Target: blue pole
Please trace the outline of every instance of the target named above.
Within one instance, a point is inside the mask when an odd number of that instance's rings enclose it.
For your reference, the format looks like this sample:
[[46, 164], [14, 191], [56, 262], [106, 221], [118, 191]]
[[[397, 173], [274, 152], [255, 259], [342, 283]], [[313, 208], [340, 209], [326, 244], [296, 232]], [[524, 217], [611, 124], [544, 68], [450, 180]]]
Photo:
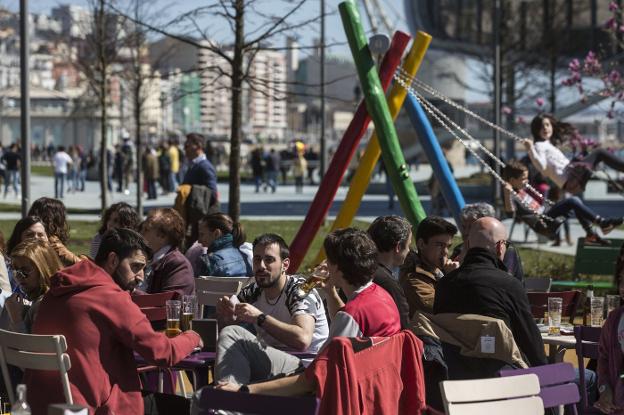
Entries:
[[416, 130], [421, 144], [432, 167], [433, 172], [440, 185], [442, 193], [453, 215], [458, 226], [461, 226], [461, 210], [465, 204], [463, 196], [454, 178], [437, 138], [434, 133], [429, 120], [426, 115], [421, 105], [413, 95], [409, 93], [404, 104], [408, 111], [408, 114], [412, 124]]

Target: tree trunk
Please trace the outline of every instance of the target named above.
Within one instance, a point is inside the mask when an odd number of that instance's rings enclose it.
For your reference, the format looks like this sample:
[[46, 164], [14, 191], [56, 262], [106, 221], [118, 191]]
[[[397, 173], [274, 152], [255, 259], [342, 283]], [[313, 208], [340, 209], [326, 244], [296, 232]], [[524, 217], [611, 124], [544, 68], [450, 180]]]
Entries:
[[143, 216], [143, 185], [144, 179], [142, 163], [141, 127], [141, 111], [142, 107], [141, 94], [142, 83], [141, 82], [140, 65], [136, 74], [137, 78], [135, 80], [136, 83], [135, 88], [135, 107], [134, 111], [136, 135], [136, 154], [137, 176], [137, 213], [141, 219]]
[[240, 147], [242, 131], [242, 106], [243, 64], [244, 26], [244, 0], [235, 0], [235, 36], [234, 55], [232, 67], [232, 100], [231, 107], [232, 111], [231, 126], [231, 139], [230, 152], [229, 175], [229, 198], [228, 213], [234, 222], [238, 222], [240, 218]]

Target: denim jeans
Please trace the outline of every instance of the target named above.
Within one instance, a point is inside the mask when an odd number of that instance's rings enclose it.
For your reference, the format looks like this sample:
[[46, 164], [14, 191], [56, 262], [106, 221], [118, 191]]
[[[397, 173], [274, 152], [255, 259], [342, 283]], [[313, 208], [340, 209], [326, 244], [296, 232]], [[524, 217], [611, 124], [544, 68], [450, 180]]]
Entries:
[[597, 219], [596, 213], [586, 206], [580, 198], [574, 196], [562, 200], [558, 202], [545, 213], [548, 216], [555, 218], [559, 216], [570, 217], [571, 212], [573, 212], [583, 228], [586, 230], [590, 228], [592, 223]]
[[55, 198], [63, 198], [64, 196], [64, 185], [66, 177], [66, 173], [61, 173], [55, 172], [54, 176], [55, 182]]
[[593, 150], [590, 154], [585, 157], [582, 161], [592, 164], [594, 168], [601, 162], [617, 171], [624, 172], [624, 160], [623, 160], [604, 148]]
[[19, 170], [6, 170], [5, 177], [5, 189], [4, 193], [5, 197], [7, 195], [9, 186], [12, 185], [17, 196], [18, 192], [18, 185]]

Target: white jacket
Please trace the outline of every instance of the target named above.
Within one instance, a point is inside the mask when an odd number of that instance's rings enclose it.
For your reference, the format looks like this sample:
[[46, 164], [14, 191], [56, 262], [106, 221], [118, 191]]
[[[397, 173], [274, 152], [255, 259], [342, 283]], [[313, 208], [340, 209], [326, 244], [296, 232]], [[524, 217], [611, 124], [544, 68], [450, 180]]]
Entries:
[[571, 161], [563, 154], [564, 153], [549, 141], [537, 141], [531, 148], [528, 153], [530, 159], [537, 170], [550, 179], [560, 188], [562, 188], [568, 179], [565, 169]]

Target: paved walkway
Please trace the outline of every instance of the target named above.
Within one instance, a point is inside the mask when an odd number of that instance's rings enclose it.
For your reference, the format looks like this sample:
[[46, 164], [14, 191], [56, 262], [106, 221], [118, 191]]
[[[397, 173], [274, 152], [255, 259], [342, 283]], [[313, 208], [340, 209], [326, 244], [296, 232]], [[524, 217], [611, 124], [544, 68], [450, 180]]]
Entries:
[[[316, 193], [318, 186], [305, 186], [302, 194], [296, 194], [293, 185], [279, 186], [275, 193], [261, 191], [256, 194], [254, 185], [242, 184], [241, 189], [241, 215], [244, 220], [303, 220]], [[98, 212], [100, 203], [99, 182], [87, 182], [85, 192], [66, 193], [63, 201], [68, 208], [91, 210], [93, 211], [85, 214], [70, 214], [71, 220], [99, 221], [100, 217]], [[516, 225], [511, 239], [521, 246], [561, 254], [574, 255], [576, 251], [576, 240], [585, 233], [576, 220], [571, 220], [571, 236], [574, 243], [571, 247], [564, 243], [559, 247], [552, 247], [550, 241], [538, 241], [535, 232], [529, 232], [527, 242], [524, 244], [524, 225]], [[388, 209], [388, 198], [384, 195], [365, 195], [357, 215], [356, 219], [370, 222], [379, 215], [394, 214], [402, 214], [397, 200], [394, 209]], [[52, 177], [32, 176], [31, 185], [32, 201], [43, 196], [54, 197], [54, 181]], [[142, 200], [146, 210], [157, 207], [168, 207], [173, 206], [175, 194], [171, 193], [165, 196], [159, 195], [157, 200]], [[341, 186], [329, 211], [328, 219], [333, 221], [349, 189]], [[110, 203], [122, 201], [136, 205], [136, 186], [131, 189], [129, 194], [115, 192], [111, 193]], [[224, 211], [227, 207], [229, 187], [226, 183], [219, 183], [220, 198]], [[18, 219], [22, 216], [16, 212], [0, 212], [0, 219]], [[5, 198], [0, 200], [5, 203], [20, 205], [21, 199], [10, 194]], [[420, 196], [425, 210], [429, 210], [430, 201], [428, 196]], [[624, 238], [624, 231], [614, 230], [608, 237]], [[511, 220], [503, 221], [511, 229]]]

